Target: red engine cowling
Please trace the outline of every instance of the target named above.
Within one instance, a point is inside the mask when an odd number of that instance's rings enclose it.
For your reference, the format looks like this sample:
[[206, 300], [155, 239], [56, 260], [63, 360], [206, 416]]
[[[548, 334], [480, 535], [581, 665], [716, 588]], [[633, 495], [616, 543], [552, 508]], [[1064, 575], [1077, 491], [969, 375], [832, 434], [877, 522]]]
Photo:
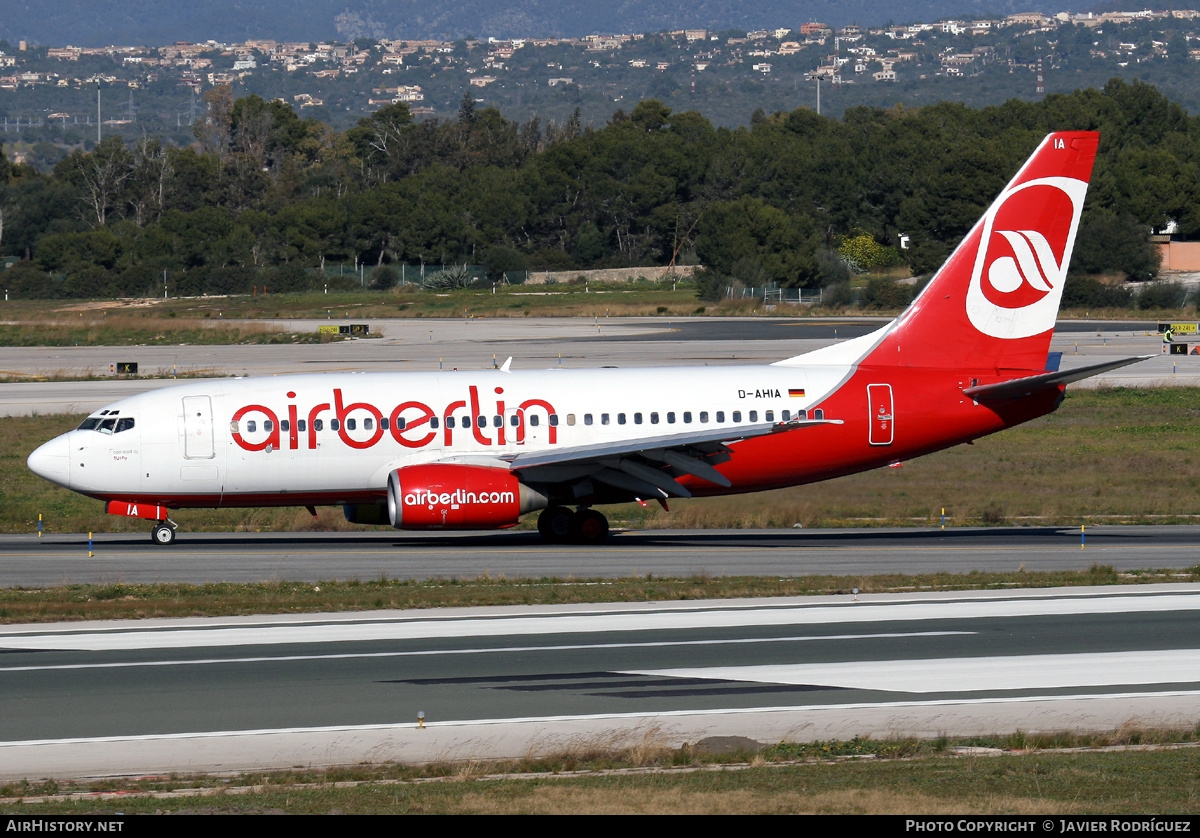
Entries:
[[429, 464], [400, 468], [389, 475], [387, 492], [388, 512], [391, 525], [398, 529], [492, 529], [508, 527], [516, 524], [521, 515], [547, 506], [546, 497], [522, 484], [506, 469], [481, 466], [449, 464]]

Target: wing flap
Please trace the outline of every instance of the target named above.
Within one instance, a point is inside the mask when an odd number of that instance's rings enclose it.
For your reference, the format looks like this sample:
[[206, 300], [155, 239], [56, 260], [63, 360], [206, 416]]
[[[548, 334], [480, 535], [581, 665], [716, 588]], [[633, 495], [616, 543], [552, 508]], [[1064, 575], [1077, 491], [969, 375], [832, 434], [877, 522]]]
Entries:
[[841, 424], [841, 420], [814, 419], [774, 423], [763, 423], [586, 445], [569, 448], [521, 453], [511, 458], [510, 468], [525, 484], [548, 483], [569, 487], [577, 498], [591, 493], [595, 482], [640, 498], [692, 497], [691, 492], [676, 479], [690, 475], [724, 487], [732, 483], [713, 466], [731, 459], [732, 451], [728, 446], [740, 440], [789, 432], [820, 425]]
[[606, 457], [632, 455], [662, 449], [709, 449], [704, 453], [714, 453], [723, 449], [725, 443], [826, 424], [842, 424], [841, 420], [797, 420], [781, 423], [761, 423], [730, 428], [719, 428], [706, 431], [639, 438], [564, 448], [549, 449], [517, 454], [510, 462], [510, 469], [517, 471], [537, 466], [563, 464], [578, 461], [597, 461]]

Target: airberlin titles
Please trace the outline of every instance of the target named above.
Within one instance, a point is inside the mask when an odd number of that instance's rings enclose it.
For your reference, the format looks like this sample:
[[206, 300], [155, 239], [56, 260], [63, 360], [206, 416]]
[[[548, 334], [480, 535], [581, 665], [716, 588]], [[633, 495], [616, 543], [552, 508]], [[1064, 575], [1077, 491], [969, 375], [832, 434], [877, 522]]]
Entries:
[[[387, 432], [396, 443], [408, 448], [419, 448], [432, 444], [441, 430], [444, 446], [453, 445], [455, 433], [464, 434], [469, 431], [476, 442], [482, 446], [525, 444], [527, 426], [539, 426], [544, 419], [547, 426], [547, 443], [557, 443], [557, 413], [549, 401], [538, 398], [526, 399], [514, 407], [505, 404], [503, 387], [494, 387], [494, 411], [482, 412], [478, 386], [472, 385], [468, 388], [468, 397], [448, 403], [439, 412], [424, 402], [413, 400], [400, 402], [387, 412], [368, 402], [345, 403], [341, 388], [334, 388], [332, 401], [315, 404], [303, 414], [295, 403], [287, 404], [283, 422], [275, 410], [262, 404], [246, 404], [234, 412], [230, 427], [233, 440], [245, 451], [269, 451], [283, 448], [286, 433], [286, 448], [315, 450], [318, 446], [318, 435], [327, 420], [343, 443], [354, 449], [368, 449], [378, 444]], [[465, 408], [470, 410], [460, 427], [455, 428], [454, 415]], [[256, 423], [261, 421], [266, 435], [256, 441], [248, 441], [243, 434], [260, 436]], [[296, 392], [287, 392], [287, 399], [296, 399]]]

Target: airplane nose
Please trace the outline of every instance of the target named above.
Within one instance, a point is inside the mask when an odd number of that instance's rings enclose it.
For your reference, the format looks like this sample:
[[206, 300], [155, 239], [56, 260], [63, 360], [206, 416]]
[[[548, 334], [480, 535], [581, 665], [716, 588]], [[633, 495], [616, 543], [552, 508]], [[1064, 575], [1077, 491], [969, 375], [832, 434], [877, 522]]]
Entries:
[[60, 486], [69, 487], [70, 483], [69, 474], [69, 463], [70, 445], [68, 436], [64, 434], [53, 439], [39, 447], [30, 454], [27, 460], [27, 464], [31, 471], [43, 478]]

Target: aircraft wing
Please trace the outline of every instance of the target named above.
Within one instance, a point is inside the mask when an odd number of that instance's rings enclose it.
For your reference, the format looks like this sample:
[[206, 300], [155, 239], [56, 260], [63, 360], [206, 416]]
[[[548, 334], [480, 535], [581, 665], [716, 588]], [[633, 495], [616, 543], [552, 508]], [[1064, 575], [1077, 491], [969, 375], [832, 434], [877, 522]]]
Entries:
[[841, 420], [812, 419], [773, 423], [763, 423], [657, 436], [516, 454], [510, 461], [510, 469], [525, 483], [571, 484], [581, 494], [591, 494], [590, 482], [630, 492], [641, 498], [691, 497], [691, 493], [675, 478], [691, 475], [724, 487], [732, 485], [714, 466], [731, 459], [731, 451], [726, 445], [739, 440], [790, 432], [819, 425], [842, 424]]
[[975, 386], [964, 389], [963, 393], [975, 400], [1010, 399], [1019, 398], [1043, 390], [1080, 380], [1154, 357], [1149, 355], [1128, 358], [1087, 366], [1065, 371], [1054, 371], [998, 383]]

